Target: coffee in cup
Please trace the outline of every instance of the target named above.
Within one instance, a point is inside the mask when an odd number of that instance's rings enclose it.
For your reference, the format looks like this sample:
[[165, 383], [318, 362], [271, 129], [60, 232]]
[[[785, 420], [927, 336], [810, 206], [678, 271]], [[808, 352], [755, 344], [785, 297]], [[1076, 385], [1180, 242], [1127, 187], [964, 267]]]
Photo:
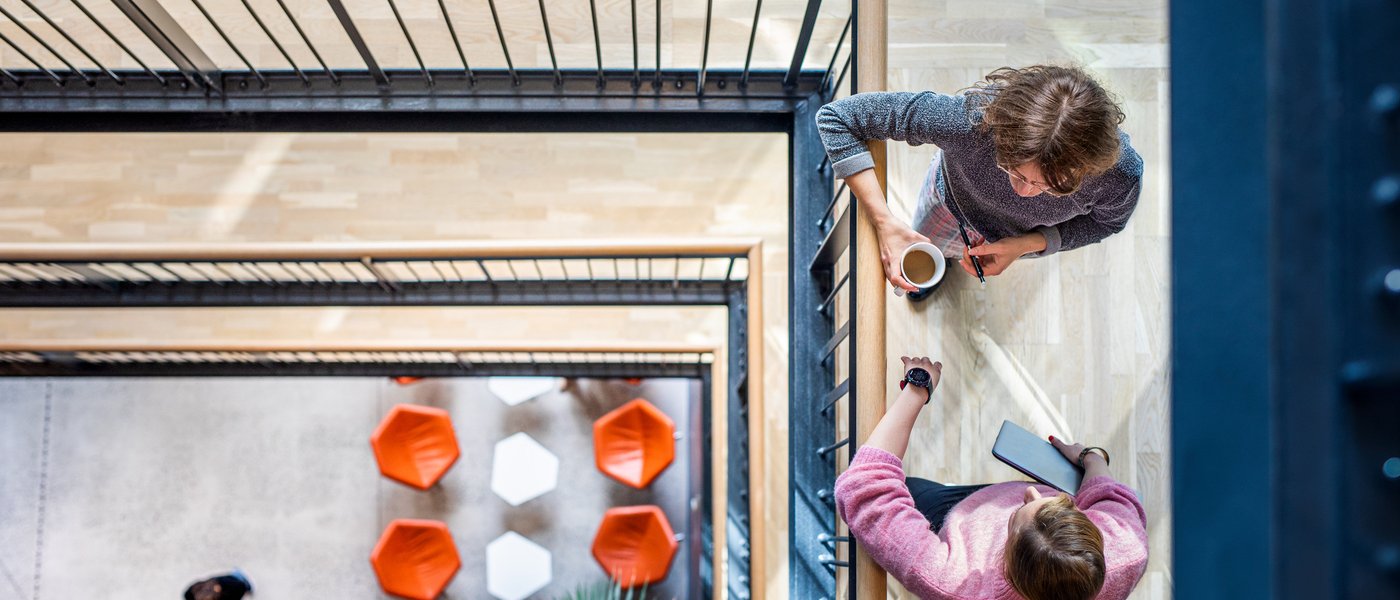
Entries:
[[940, 250], [932, 244], [921, 242], [910, 246], [903, 252], [900, 262], [902, 275], [906, 281], [921, 289], [928, 289], [937, 284], [944, 277], [946, 270], [946, 261]]

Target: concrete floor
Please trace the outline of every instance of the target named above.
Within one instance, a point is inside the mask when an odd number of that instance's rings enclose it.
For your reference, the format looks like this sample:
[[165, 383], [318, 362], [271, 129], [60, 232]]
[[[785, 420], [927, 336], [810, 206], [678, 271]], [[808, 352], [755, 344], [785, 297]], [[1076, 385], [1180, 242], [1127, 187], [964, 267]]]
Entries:
[[[649, 380], [639, 389], [614, 381], [582, 381], [573, 393], [553, 392], [511, 408], [490, 395], [483, 379], [439, 379], [401, 387], [379, 378], [174, 378], [166, 379], [0, 379], [0, 599], [82, 598], [133, 599], [176, 598], [190, 581], [237, 566], [251, 574], [260, 599], [383, 598], [367, 559], [383, 527], [394, 518], [438, 518], [451, 526], [463, 563], [445, 598], [486, 598], [484, 545], [511, 529], [552, 551], [554, 581], [534, 598], [559, 597], [578, 584], [601, 581], [604, 575], [589, 554], [592, 536], [606, 507], [647, 503], [660, 504], [678, 532], [687, 531], [690, 455], [679, 442], [677, 460], [647, 491], [630, 490], [598, 473], [592, 464], [591, 421], [636, 395], [649, 399], [686, 430], [699, 385], [685, 380]], [[389, 407], [400, 402], [440, 406], [452, 414], [463, 456], [435, 489], [422, 493], [380, 477], [367, 438]], [[488, 489], [493, 443], [520, 430], [528, 433], [560, 458], [559, 488], [514, 508]], [[684, 543], [659, 597], [685, 597], [687, 549]]]

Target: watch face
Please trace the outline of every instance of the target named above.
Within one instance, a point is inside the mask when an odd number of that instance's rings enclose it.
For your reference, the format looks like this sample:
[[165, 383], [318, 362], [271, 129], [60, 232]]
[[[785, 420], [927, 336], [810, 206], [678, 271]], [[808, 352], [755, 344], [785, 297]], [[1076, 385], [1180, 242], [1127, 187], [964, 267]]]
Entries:
[[909, 371], [906, 376], [910, 382], [917, 385], [926, 386], [930, 383], [931, 377], [927, 371], [921, 368], [914, 368]]

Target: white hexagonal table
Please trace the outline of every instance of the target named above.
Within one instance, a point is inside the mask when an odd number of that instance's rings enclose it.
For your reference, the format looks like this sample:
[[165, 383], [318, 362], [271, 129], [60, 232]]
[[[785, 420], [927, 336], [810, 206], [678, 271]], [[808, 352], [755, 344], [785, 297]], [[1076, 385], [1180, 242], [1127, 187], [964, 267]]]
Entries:
[[515, 532], [508, 532], [489, 543], [486, 552], [488, 593], [501, 600], [523, 600], [548, 585], [552, 579], [552, 558], [549, 551]]
[[557, 378], [543, 377], [489, 377], [488, 382], [488, 389], [505, 403], [510, 406], [514, 406], [558, 388]]
[[517, 506], [554, 489], [557, 485], [559, 461], [556, 456], [522, 431], [496, 443], [492, 465], [491, 488], [498, 496], [513, 506]]

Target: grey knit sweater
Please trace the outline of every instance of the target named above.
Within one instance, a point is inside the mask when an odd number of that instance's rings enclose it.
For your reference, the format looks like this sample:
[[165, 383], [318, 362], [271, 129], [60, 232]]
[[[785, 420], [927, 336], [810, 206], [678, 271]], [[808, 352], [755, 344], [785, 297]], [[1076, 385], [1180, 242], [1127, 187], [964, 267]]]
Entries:
[[1006, 174], [998, 168], [991, 134], [978, 132], [983, 114], [977, 102], [964, 94], [948, 95], [933, 93], [882, 92], [858, 94], [823, 106], [817, 113], [817, 125], [836, 177], [844, 178], [874, 166], [865, 140], [898, 140], [913, 145], [935, 143], [943, 152], [948, 181], [939, 172], [935, 184], [946, 199], [948, 187], [952, 187], [956, 215], [991, 242], [1040, 230], [1045, 235], [1048, 246], [1041, 256], [1098, 242], [1124, 228], [1138, 201], [1143, 171], [1143, 160], [1130, 145], [1128, 136], [1120, 130], [1121, 153], [1116, 165], [1107, 173], [1086, 179], [1075, 193], [1059, 198], [1047, 194], [1026, 198], [1016, 195]]

